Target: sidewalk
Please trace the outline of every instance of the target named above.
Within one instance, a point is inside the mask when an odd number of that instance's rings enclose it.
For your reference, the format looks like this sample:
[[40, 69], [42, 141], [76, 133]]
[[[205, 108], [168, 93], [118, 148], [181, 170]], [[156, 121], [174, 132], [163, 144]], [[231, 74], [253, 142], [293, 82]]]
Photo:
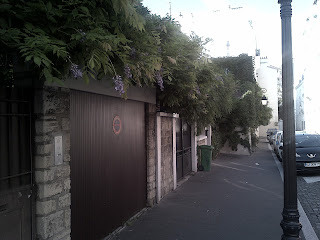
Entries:
[[157, 205], [148, 211], [131, 225], [127, 227], [113, 239], [122, 240], [186, 240], [197, 239], [232, 240], [236, 239], [255, 240], [272, 240], [281, 239], [282, 231], [280, 224], [283, 205], [283, 184], [277, 167], [266, 142], [261, 141], [256, 150], [251, 156], [220, 155], [212, 164], [211, 172], [199, 172], [173, 192], [168, 195]]

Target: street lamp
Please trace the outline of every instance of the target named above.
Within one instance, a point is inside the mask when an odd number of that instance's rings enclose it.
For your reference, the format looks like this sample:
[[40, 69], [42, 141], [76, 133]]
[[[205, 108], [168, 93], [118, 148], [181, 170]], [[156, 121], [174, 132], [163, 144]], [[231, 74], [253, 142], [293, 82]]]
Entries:
[[284, 139], [283, 144], [283, 158], [284, 180], [284, 206], [282, 214], [283, 218], [280, 224], [283, 230], [282, 240], [296, 240], [301, 239], [299, 233], [302, 227], [299, 221], [299, 213], [297, 207], [297, 192], [296, 169], [296, 159], [295, 136], [294, 108], [293, 89], [293, 75], [292, 52], [292, 42], [291, 19], [292, 11], [291, 4], [292, 0], [277, 0], [280, 5], [280, 11], [282, 30], [282, 75], [283, 109], [283, 135]]
[[261, 99], [262, 105], [265, 105], [263, 106], [267, 105], [268, 101], [267, 97], [264, 95], [263, 95]]

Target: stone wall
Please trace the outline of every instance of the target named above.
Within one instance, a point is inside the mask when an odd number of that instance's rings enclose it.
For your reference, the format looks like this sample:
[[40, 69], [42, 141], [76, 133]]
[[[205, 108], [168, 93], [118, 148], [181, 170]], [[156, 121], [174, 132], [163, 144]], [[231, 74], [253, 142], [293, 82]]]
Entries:
[[161, 176], [161, 194], [162, 198], [164, 196], [173, 190], [173, 167], [172, 165], [173, 161], [172, 157], [173, 149], [172, 143], [173, 145], [172, 134], [172, 117], [161, 117]]
[[156, 201], [156, 174], [155, 170], [156, 168], [156, 105], [146, 103], [146, 124], [147, 140], [146, 138], [147, 144], [147, 198], [147, 206], [151, 207], [151, 206], [155, 205]]
[[[70, 93], [68, 89], [56, 87], [45, 87], [40, 89], [35, 90], [34, 116], [35, 122], [34, 154], [35, 170], [35, 181], [37, 186], [36, 209], [36, 238], [40, 240], [65, 240], [70, 239], [71, 225], [71, 199], [70, 188], [71, 188], [70, 175]], [[55, 136], [62, 136], [62, 163], [55, 164], [55, 151], [54, 140]]]

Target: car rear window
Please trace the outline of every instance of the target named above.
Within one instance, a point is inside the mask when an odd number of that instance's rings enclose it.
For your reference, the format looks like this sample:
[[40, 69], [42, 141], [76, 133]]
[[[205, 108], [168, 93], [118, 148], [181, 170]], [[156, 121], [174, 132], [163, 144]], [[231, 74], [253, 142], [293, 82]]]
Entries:
[[309, 147], [320, 147], [320, 135], [312, 135], [305, 134], [301, 135], [296, 135], [296, 147], [300, 148]]

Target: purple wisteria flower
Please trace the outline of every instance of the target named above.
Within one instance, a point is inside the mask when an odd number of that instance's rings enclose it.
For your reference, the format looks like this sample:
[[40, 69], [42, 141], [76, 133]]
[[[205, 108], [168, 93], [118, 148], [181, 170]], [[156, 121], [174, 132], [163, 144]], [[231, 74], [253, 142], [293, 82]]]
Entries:
[[133, 47], [132, 46], [130, 53], [131, 58], [134, 59], [136, 58], [136, 49]]
[[195, 91], [199, 96], [201, 94], [199, 86], [197, 86], [195, 90]]
[[128, 79], [132, 78], [132, 75], [130, 67], [129, 67], [127, 63], [124, 68], [124, 72], [126, 76]]
[[158, 86], [159, 86], [161, 91], [165, 90], [164, 89], [163, 81], [160, 71], [157, 71], [155, 75], [157, 82]]
[[72, 63], [70, 67], [70, 71], [72, 74], [74, 78], [78, 78], [80, 77], [81, 79], [82, 75], [82, 72], [78, 65], [77, 65], [73, 63]]
[[113, 77], [113, 79], [115, 86], [115, 90], [119, 92], [120, 96], [121, 95], [125, 93], [124, 88], [124, 84], [121, 76], [119, 75], [117, 75]]
[[84, 42], [86, 39], [86, 33], [80, 29], [79, 32], [82, 36], [83, 37], [79, 40], [82, 42]]

